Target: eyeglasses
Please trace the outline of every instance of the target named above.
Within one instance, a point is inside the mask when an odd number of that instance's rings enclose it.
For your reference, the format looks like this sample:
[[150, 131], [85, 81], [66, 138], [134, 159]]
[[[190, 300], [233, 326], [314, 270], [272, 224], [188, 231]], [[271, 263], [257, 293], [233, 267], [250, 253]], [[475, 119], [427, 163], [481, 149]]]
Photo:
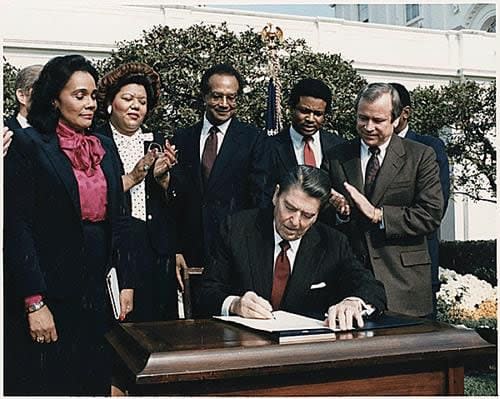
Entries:
[[234, 94], [230, 94], [226, 95], [219, 93], [215, 92], [211, 92], [208, 96], [209, 100], [214, 103], [220, 103], [224, 101], [224, 99], [225, 99], [227, 103], [234, 104], [237, 102], [238, 95], [236, 93]]

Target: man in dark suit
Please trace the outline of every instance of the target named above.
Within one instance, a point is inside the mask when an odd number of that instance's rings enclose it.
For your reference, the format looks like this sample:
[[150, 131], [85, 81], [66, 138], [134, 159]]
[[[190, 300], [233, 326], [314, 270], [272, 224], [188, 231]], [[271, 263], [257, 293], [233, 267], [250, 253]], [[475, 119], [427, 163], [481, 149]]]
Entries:
[[382, 284], [375, 280], [371, 272], [363, 268], [353, 255], [346, 237], [341, 233], [316, 221], [321, 208], [327, 204], [331, 192], [327, 173], [319, 169], [303, 165], [297, 167], [281, 178], [273, 196], [274, 209], [258, 209], [248, 210], [229, 216], [221, 227], [213, 259], [206, 268], [202, 277], [201, 294], [198, 299], [204, 315], [234, 314], [251, 318], [272, 318], [271, 311], [279, 309], [322, 318], [327, 311], [330, 326], [335, 327], [337, 318], [340, 329], [351, 329], [354, 321], [360, 326], [364, 325], [360, 314], [366, 308], [384, 310], [386, 300]]
[[292, 89], [289, 100], [292, 118], [290, 126], [285, 128], [277, 135], [271, 138], [270, 167], [270, 176], [267, 183], [267, 197], [270, 202], [275, 186], [281, 175], [285, 174], [297, 166], [303, 164], [320, 168], [326, 159], [327, 152], [336, 145], [346, 141], [337, 135], [322, 129], [326, 115], [331, 111], [332, 93], [328, 86], [322, 80], [307, 78], [298, 82]]
[[15, 86], [15, 92], [18, 111], [16, 115], [6, 120], [5, 125], [12, 131], [25, 128], [30, 126], [26, 119], [30, 105], [32, 88], [35, 81], [36, 81], [44, 65], [32, 65], [22, 69], [16, 77]]
[[[410, 129], [408, 123], [411, 113], [411, 100], [409, 92], [402, 84], [396, 83], [390, 83], [397, 91], [399, 95], [402, 109], [398, 124], [395, 129], [396, 134], [401, 137], [416, 141], [429, 146], [434, 150], [439, 168], [439, 175], [444, 202], [443, 218], [444, 217], [448, 203], [450, 191], [450, 175], [448, 159], [443, 141], [439, 138], [427, 135], [421, 135]], [[439, 247], [438, 230], [427, 235], [427, 242], [431, 259], [432, 290], [433, 292], [433, 307], [432, 318], [436, 317], [436, 293], [440, 290], [439, 273]]]
[[266, 174], [268, 170], [264, 144], [264, 134], [255, 127], [241, 122], [235, 117], [238, 99], [242, 94], [243, 80], [239, 73], [231, 65], [221, 64], [212, 67], [203, 74], [201, 82], [201, 92], [205, 105], [203, 120], [194, 125], [176, 132], [173, 141], [178, 151], [178, 165], [171, 170], [170, 192], [174, 195], [177, 206], [178, 249], [176, 259], [178, 278], [181, 286], [180, 269], [188, 266], [199, 267], [205, 265], [212, 239], [219, 225], [226, 216], [240, 210], [257, 207], [265, 187]]
[[408, 140], [404, 140], [393, 134], [400, 112], [399, 97], [396, 90], [389, 84], [371, 83], [361, 90], [356, 101], [358, 138], [335, 147], [328, 156], [328, 168], [334, 193], [331, 200], [340, 215], [346, 218], [345, 226], [355, 251], [367, 267], [373, 270], [376, 278], [383, 282], [387, 295], [389, 310], [416, 316], [425, 316], [432, 313], [431, 264], [425, 236], [439, 228], [443, 210], [443, 201], [438, 169], [433, 150], [427, 146]]

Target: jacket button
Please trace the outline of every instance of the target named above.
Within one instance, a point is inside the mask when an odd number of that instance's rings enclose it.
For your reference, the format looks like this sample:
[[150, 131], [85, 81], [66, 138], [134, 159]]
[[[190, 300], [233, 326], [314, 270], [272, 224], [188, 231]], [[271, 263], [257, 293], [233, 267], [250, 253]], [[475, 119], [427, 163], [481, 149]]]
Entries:
[[148, 214], [147, 217], [148, 220], [152, 220], [153, 216], [150, 214]]

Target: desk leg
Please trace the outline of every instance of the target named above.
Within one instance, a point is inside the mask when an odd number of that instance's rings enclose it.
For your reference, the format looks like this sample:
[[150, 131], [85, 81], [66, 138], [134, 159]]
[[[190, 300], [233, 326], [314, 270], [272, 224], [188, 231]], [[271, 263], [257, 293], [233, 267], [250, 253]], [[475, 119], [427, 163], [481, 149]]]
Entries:
[[455, 395], [464, 395], [464, 366], [460, 367], [449, 367], [448, 372], [448, 394]]

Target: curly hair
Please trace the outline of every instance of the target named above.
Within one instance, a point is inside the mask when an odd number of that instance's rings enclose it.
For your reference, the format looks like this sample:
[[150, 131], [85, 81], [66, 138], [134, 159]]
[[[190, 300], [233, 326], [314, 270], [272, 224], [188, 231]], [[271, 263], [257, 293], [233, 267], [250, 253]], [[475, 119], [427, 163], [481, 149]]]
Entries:
[[329, 87], [322, 81], [318, 79], [310, 78], [305, 78], [296, 83], [292, 89], [290, 95], [289, 102], [289, 106], [293, 108], [299, 103], [301, 96], [318, 98], [324, 100], [326, 104], [326, 113], [329, 113], [331, 109], [332, 97], [332, 93]]
[[28, 122], [41, 133], [48, 134], [54, 133], [60, 116], [60, 111], [54, 105], [54, 101], [58, 98], [60, 93], [75, 72], [80, 71], [89, 73], [97, 83], [98, 79], [98, 74], [96, 70], [88, 60], [80, 55], [67, 55], [53, 58], [44, 66], [33, 86], [30, 109], [27, 118]]
[[121, 65], [107, 74], [99, 81], [97, 97], [98, 105], [98, 115], [106, 120], [110, 118], [106, 110], [107, 106], [112, 103], [116, 95], [124, 85], [135, 84], [142, 85], [145, 89], [147, 97], [147, 115], [156, 105], [160, 96], [161, 84], [159, 74], [146, 64], [137, 62], [132, 62]]

